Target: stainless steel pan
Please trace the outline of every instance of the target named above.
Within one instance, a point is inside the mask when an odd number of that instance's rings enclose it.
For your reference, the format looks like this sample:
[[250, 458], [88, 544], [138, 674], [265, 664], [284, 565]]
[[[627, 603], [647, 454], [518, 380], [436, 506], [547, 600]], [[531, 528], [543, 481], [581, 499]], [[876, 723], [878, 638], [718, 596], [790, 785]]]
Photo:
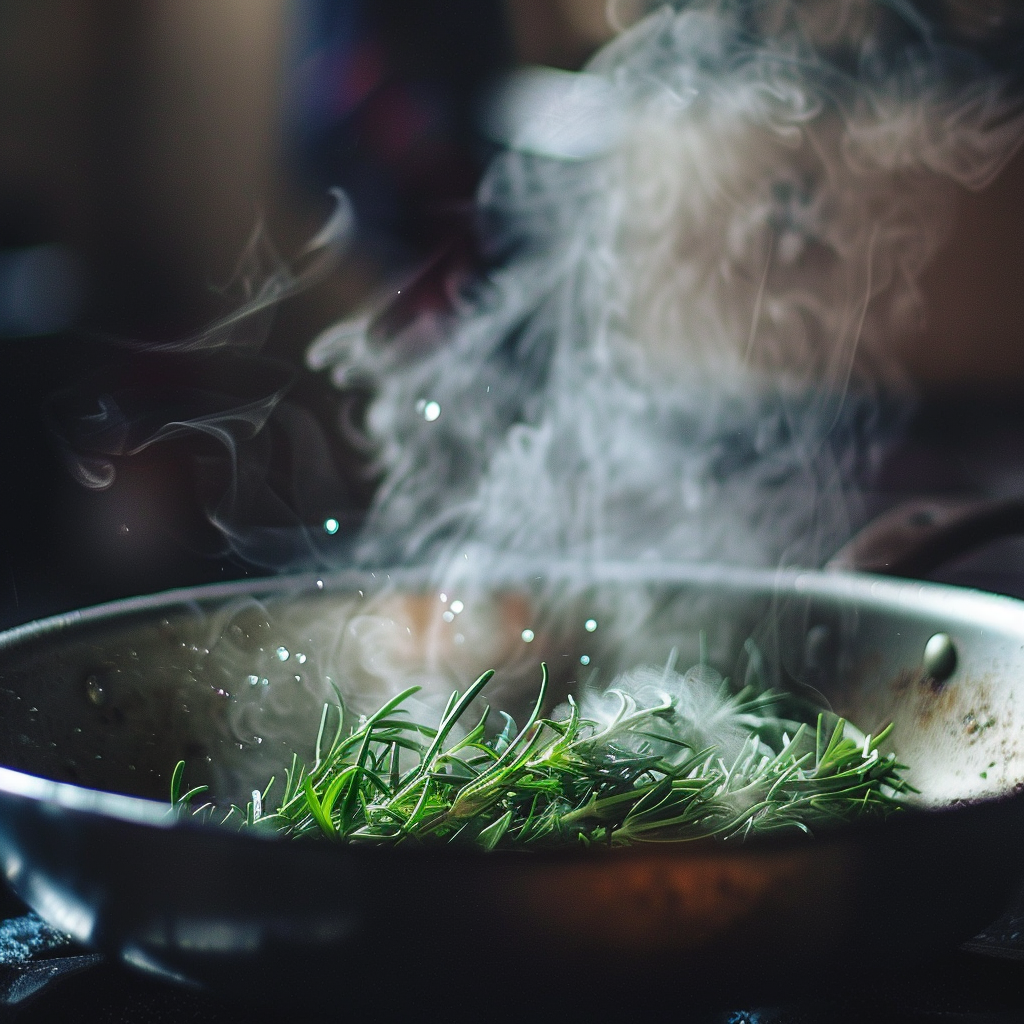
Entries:
[[[495, 683], [509, 701], [532, 686], [542, 653], [563, 688], [579, 678], [582, 651], [607, 679], [621, 666], [664, 658], [672, 645], [694, 661], [701, 629], [712, 661], [725, 673], [747, 672], [752, 636], [777, 684], [813, 687], [867, 730], [893, 719], [893, 744], [921, 792], [921, 809], [885, 824], [815, 838], [734, 847], [698, 844], [600, 854], [511, 855], [363, 849], [273, 840], [170, 819], [162, 803], [174, 761], [184, 756], [192, 783], [217, 770], [241, 789], [281, 764], [285, 747], [241, 735], [215, 647], [230, 640], [238, 652], [236, 685], [271, 692], [252, 664], [279, 666], [344, 675], [344, 641], [365, 611], [401, 608], [416, 621], [440, 614], [439, 593], [424, 573], [355, 574], [214, 586], [121, 602], [23, 626], [0, 635], [0, 786], [0, 863], [11, 886], [33, 909], [80, 941], [142, 970], [231, 995], [331, 1005], [361, 999], [368, 1006], [418, 1005], [424, 992], [448, 1008], [486, 998], [491, 1013], [510, 989], [580, 1008], [681, 992], [689, 998], [769, 998], [774, 986], [810, 988], [948, 948], [994, 918], [1019, 882], [1024, 866], [1024, 733], [1024, 603], [967, 590], [852, 573], [749, 571], [716, 567], [610, 565], [508, 569], [465, 602], [505, 637], [505, 670]], [[488, 665], [445, 645], [431, 656], [465, 678]], [[533, 644], [522, 643], [523, 622], [533, 626]]]

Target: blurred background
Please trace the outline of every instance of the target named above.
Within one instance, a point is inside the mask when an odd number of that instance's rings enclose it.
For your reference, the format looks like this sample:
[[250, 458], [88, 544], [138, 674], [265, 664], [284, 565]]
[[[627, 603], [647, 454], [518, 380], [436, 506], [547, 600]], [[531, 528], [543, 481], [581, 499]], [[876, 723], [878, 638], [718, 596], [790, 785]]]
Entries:
[[[480, 265], [471, 199], [485, 164], [506, 140], [488, 113], [517, 68], [577, 69], [613, 32], [605, 0], [214, 0], [5, 0], [0, 6], [0, 518], [0, 627], [96, 601], [267, 570], [229, 551], [203, 511], [240, 497], [224, 493], [225, 438], [196, 427], [146, 447], [156, 422], [211, 423], [238, 406], [257, 410], [227, 439], [252, 459], [255, 531], [286, 533], [297, 518], [328, 546], [357, 524], [374, 486], [338, 426], [341, 399], [327, 381], [304, 370], [304, 351], [318, 332], [371, 298], [414, 282], [412, 305], [443, 301], [443, 282]], [[924, 283], [929, 326], [897, 355], [924, 397], [922, 411], [880, 485], [886, 492], [1017, 493], [1024, 489], [1024, 252], [1024, 157], [1018, 156], [984, 193], [961, 195], [954, 234]], [[239, 263], [258, 228], [287, 263], [330, 216], [335, 185], [345, 188], [355, 209], [358, 233], [330, 273], [241, 331], [229, 354], [170, 351], [167, 346], [230, 312], [275, 265], [272, 251], [261, 241], [261, 263]], [[985, 44], [1021, 16], [1000, 0], [947, 0], [944, 14], [962, 37]], [[92, 418], [97, 434], [85, 444], [112, 457], [68, 467], [67, 423]], [[270, 402], [287, 410], [271, 428], [254, 432]], [[613, 8], [620, 24], [638, 16], [640, 5], [621, 0]], [[105, 489], [83, 487], [73, 472], [97, 482], [112, 465], [117, 474]], [[301, 499], [290, 492], [298, 475], [311, 482]]]

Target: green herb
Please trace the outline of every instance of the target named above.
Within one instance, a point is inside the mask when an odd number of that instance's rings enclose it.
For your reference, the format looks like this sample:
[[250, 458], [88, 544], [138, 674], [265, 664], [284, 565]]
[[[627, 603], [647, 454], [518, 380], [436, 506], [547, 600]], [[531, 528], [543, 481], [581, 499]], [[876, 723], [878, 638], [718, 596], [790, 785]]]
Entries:
[[[491, 850], [674, 842], [715, 837], [731, 840], [787, 831], [811, 832], [864, 817], [884, 817], [902, 806], [900, 795], [911, 791], [893, 754], [879, 751], [892, 726], [873, 737], [863, 736], [846, 721], [779, 691], [747, 686], [736, 692], [702, 665], [684, 675], [643, 669], [601, 696], [584, 696], [597, 712], [586, 715], [570, 696], [565, 714], [542, 719], [548, 683], [545, 665], [536, 704], [521, 728], [505, 713], [501, 730], [490, 729], [490, 708], [466, 730], [462, 719], [494, 673], [486, 672], [463, 693], [453, 692], [437, 728], [411, 720], [404, 705], [418, 688], [406, 690], [348, 729], [343, 704], [323, 706], [312, 769], [293, 756], [276, 810], [267, 810], [274, 779], [243, 808], [191, 807], [204, 786], [181, 793], [184, 763], [178, 762], [171, 781], [171, 802], [176, 811], [296, 837], [319, 836], [354, 844], [393, 845], [459, 844]], [[325, 742], [333, 718], [333, 738]]]

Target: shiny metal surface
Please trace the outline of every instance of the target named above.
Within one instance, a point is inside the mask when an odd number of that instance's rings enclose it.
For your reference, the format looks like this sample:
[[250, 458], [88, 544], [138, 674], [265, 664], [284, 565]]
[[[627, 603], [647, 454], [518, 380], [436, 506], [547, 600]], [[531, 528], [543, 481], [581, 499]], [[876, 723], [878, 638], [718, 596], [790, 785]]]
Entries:
[[[542, 652], [567, 688], [584, 647], [606, 680], [623, 666], [662, 660], [673, 646], [694, 661], [702, 630], [712, 663], [729, 673], [745, 671], [745, 639], [754, 636], [776, 683], [814, 687], [867, 730], [893, 719], [894, 742], [926, 809], [883, 827], [844, 831], [815, 840], [727, 847], [699, 845], [601, 855], [476, 856], [443, 852], [366, 850], [271, 840], [169, 819], [161, 799], [176, 757], [233, 759], [233, 770], [259, 777], [278, 754], [253, 747], [240, 751], [217, 711], [202, 712], [211, 680], [201, 672], [212, 633], [259, 607], [262, 644], [272, 649], [279, 637], [336, 638], [369, 609], [394, 612], [396, 595], [418, 615], [438, 590], [424, 574], [338, 575], [318, 588], [313, 577], [205, 588], [124, 602], [26, 626], [0, 635], [0, 775], [0, 864], [13, 889], [47, 920], [130, 965], [184, 982], [257, 999], [294, 998], [297, 985], [314, 1004], [326, 998], [318, 979], [356, 985], [387, 961], [398, 993], [444, 976], [457, 949], [467, 991], [501, 984], [526, 949], [590, 984], [626, 986], [659, 975], [708, 995], [725, 982], [761, 994], [798, 967], [812, 984], [835, 968], [923, 956], [968, 935], [994, 917], [1022, 874], [1024, 754], [1019, 742], [1024, 670], [1024, 605], [1009, 599], [940, 586], [849, 574], [630, 564], [542, 572], [523, 566], [491, 578], [485, 592], [461, 591], [468, 610], [519, 635], [524, 614], [537, 636], [505, 666], [505, 694], [536, 682], [531, 671]], [[958, 652], [952, 675], [940, 682], [921, 666], [926, 645], [940, 632]], [[452, 647], [445, 666], [468, 675], [478, 667]], [[89, 698], [88, 680], [104, 671], [101, 703]]]

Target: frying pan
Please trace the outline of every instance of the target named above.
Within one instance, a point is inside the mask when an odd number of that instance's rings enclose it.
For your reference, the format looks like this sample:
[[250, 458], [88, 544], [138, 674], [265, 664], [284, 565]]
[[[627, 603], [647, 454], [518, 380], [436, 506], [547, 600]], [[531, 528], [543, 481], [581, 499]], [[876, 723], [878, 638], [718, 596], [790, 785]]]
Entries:
[[[231, 997], [327, 1007], [480, 1006], [491, 1015], [525, 997], [534, 1005], [604, 1008], [684, 992], [688, 1000], [769, 999], [775, 990], [808, 990], [947, 949], [994, 919], [1019, 884], [1024, 864], [1024, 754], [1020, 720], [1024, 689], [1024, 602], [968, 590], [851, 572], [781, 571], [657, 564], [505, 565], [463, 601], [488, 631], [505, 634], [498, 694], [512, 703], [534, 685], [542, 655], [564, 689], [579, 680], [584, 653], [604, 679], [639, 662], [659, 662], [673, 647], [695, 662], [699, 643], [725, 674], [747, 672], [753, 649], [775, 684], [813, 688], [867, 731], [893, 720], [892, 744], [920, 792], [919, 807], [879, 825], [846, 828], [817, 836], [737, 845], [692, 843], [600, 853], [486, 854], [430, 850], [379, 850], [272, 839], [169, 817], [164, 800], [173, 763], [186, 759], [189, 784], [211, 779], [239, 792], [283, 765], [286, 739], [251, 735], [251, 719], [231, 719], [229, 689], [271, 695], [283, 677], [263, 680], [268, 665], [343, 674], [337, 662], [357, 623], [382, 621], [400, 605], [414, 621], [437, 617], [434, 641], [466, 626], [443, 620], [438, 586], [428, 572], [346, 573], [204, 587], [123, 601], [31, 623], [0, 634], [0, 864], [13, 891], [52, 924], [126, 965]], [[465, 684], [482, 665], [445, 640], [431, 655]], [[238, 658], [210, 662], [227, 641]], [[533, 626], [534, 643], [522, 642], [524, 621]]]

